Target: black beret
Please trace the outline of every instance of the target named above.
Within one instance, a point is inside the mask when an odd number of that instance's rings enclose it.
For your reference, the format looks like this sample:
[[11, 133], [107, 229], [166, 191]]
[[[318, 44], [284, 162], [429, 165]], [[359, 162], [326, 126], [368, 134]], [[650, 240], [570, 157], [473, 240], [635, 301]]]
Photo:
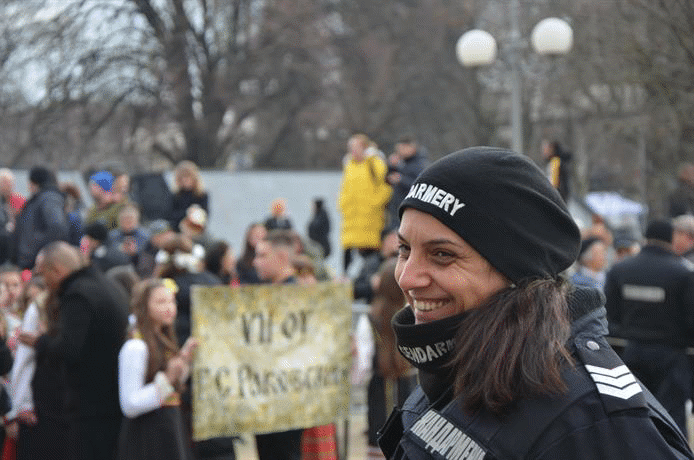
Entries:
[[671, 243], [674, 229], [673, 225], [669, 221], [661, 220], [655, 220], [650, 222], [647, 226], [645, 233], [645, 238], [648, 240], [656, 240], [668, 243]]
[[580, 232], [565, 203], [539, 167], [526, 157], [504, 149], [485, 147], [473, 147], [449, 154], [428, 166], [418, 177], [400, 207], [400, 216], [408, 208], [414, 208], [431, 215], [450, 228], [473, 247], [499, 271], [514, 282], [529, 278], [555, 277], [575, 261], [580, 247]]

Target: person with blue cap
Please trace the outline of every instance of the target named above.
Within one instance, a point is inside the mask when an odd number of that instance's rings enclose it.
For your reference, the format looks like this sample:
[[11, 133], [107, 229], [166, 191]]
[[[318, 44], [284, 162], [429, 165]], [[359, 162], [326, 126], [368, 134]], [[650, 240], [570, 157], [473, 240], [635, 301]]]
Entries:
[[94, 202], [87, 212], [84, 224], [88, 225], [99, 221], [106, 226], [107, 230], [115, 230], [118, 226], [118, 216], [125, 202], [115, 200], [112, 191], [114, 181], [114, 177], [111, 172], [104, 170], [100, 170], [92, 174], [89, 179], [89, 190]]
[[401, 408], [396, 409], [380, 431], [379, 444], [388, 459], [519, 459], [694, 458], [681, 431], [654, 397], [635, 378], [606, 341], [604, 298], [598, 289], [572, 286], [565, 277], [565, 270], [573, 264], [580, 250], [581, 235], [562, 198], [538, 167], [526, 157], [505, 149], [477, 147], [454, 152], [430, 164], [418, 177], [400, 206], [399, 253], [394, 274], [408, 304], [392, 318], [398, 350], [418, 371], [420, 383]]

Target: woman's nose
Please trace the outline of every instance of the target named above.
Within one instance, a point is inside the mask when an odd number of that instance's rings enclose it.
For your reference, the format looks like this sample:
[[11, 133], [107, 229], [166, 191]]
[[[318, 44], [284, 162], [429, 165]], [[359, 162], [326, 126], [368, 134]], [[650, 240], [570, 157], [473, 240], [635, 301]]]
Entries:
[[425, 287], [429, 283], [430, 279], [423, 262], [420, 257], [415, 257], [411, 254], [407, 259], [399, 259], [396, 266], [396, 279], [402, 291], [406, 291], [417, 288]]

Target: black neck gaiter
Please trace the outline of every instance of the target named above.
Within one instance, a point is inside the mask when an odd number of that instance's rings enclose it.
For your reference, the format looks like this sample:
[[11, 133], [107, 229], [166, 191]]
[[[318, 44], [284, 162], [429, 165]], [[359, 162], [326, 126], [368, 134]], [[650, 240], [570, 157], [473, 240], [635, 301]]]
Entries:
[[453, 380], [453, 369], [449, 365], [455, 353], [455, 337], [461, 321], [466, 317], [467, 313], [460, 314], [423, 324], [415, 324], [415, 318], [410, 306], [399, 311], [393, 318], [392, 323], [396, 336], [398, 351], [415, 367], [419, 370], [419, 379], [423, 390], [432, 403], [451, 387]]

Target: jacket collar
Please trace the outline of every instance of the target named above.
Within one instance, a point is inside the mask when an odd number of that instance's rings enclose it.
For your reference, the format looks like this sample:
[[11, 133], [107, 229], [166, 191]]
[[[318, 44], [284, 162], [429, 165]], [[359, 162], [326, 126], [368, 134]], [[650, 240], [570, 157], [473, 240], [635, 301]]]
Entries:
[[667, 254], [674, 255], [671, 244], [657, 240], [648, 240], [648, 242], [641, 250], [642, 252], [658, 254]]
[[90, 272], [95, 270], [92, 265], [88, 265], [75, 271], [66, 276], [62, 281], [57, 291], [57, 295], [59, 296], [63, 295], [66, 290], [73, 281], [75, 279], [79, 277], [84, 273]]
[[593, 287], [577, 286], [573, 290], [568, 297], [568, 304], [571, 320], [571, 339], [570, 344], [576, 338], [585, 334], [603, 336], [608, 334], [605, 304], [605, 297], [602, 291]]

